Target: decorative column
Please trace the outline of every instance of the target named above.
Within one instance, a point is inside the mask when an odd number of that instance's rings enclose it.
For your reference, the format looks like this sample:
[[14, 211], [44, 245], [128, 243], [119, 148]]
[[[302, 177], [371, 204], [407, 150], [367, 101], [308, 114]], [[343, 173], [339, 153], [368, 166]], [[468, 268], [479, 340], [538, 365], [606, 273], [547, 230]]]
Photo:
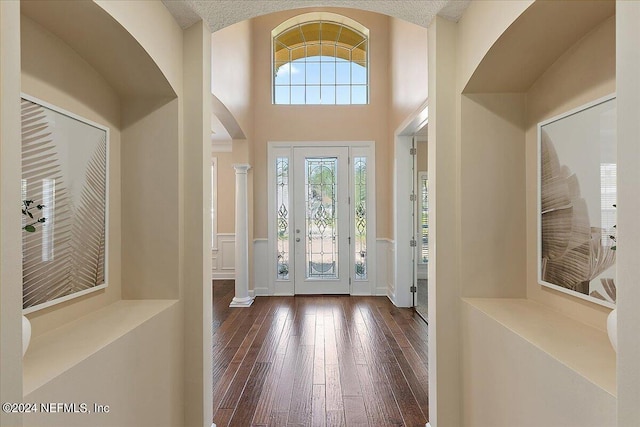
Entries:
[[236, 172], [236, 193], [235, 226], [235, 295], [229, 307], [249, 307], [253, 302], [253, 298], [249, 296], [248, 287], [249, 272], [248, 239], [247, 173], [251, 166], [248, 164], [234, 164], [233, 166]]

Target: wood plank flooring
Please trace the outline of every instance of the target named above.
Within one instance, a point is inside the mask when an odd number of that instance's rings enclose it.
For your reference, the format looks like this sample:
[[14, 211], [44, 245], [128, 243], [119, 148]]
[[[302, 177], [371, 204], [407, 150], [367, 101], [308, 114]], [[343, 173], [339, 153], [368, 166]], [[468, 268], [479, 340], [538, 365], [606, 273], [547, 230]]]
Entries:
[[428, 418], [427, 325], [411, 309], [398, 309], [385, 297], [313, 296], [279, 297], [258, 297], [250, 308], [228, 308], [234, 292], [234, 281], [215, 281], [213, 289], [213, 409], [213, 420], [217, 427], [298, 426], [417, 426], [424, 427]]

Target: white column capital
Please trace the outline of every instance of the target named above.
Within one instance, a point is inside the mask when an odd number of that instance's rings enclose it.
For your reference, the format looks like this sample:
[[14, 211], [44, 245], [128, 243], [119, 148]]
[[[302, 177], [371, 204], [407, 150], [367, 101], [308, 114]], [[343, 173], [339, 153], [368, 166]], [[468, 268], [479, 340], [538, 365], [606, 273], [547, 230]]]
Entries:
[[236, 174], [246, 174], [247, 172], [251, 167], [251, 165], [250, 164], [242, 163], [240, 164], [233, 164], [233, 166], [236, 172]]

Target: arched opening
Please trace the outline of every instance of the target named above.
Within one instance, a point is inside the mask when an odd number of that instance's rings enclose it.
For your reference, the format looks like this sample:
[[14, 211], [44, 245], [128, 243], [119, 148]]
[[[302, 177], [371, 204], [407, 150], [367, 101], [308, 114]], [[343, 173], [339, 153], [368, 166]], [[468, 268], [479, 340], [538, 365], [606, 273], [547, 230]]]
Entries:
[[[365, 209], [367, 225], [374, 227], [377, 236], [356, 252], [353, 245], [357, 236], [355, 218], [347, 226], [355, 228], [346, 268], [352, 270], [350, 294], [384, 296], [379, 300], [389, 302], [389, 298], [398, 306], [411, 306], [411, 283], [396, 281], [396, 269], [411, 271], [413, 260], [397, 268], [394, 234], [395, 221], [410, 223], [409, 217], [397, 218], [394, 209], [396, 188], [401, 188], [403, 202], [410, 202], [411, 189], [393, 186], [395, 175], [401, 167], [395, 160], [395, 131], [425, 102], [427, 95], [427, 50], [426, 29], [397, 18], [359, 10], [330, 8], [326, 9], [287, 10], [243, 21], [212, 33], [213, 66], [212, 91], [236, 118], [249, 141], [232, 141], [232, 151], [226, 164], [223, 159], [228, 154], [218, 155], [218, 175], [224, 170], [232, 171], [233, 163], [250, 163], [248, 192], [250, 248], [253, 252], [250, 263], [250, 296], [298, 294], [296, 283], [289, 283], [292, 271], [289, 257], [297, 243], [295, 238], [308, 234], [299, 226], [277, 228], [279, 219], [290, 220], [295, 203], [285, 204], [281, 199], [288, 191], [276, 191], [277, 185], [301, 182], [292, 175], [278, 182], [275, 177], [284, 176], [285, 166], [296, 160], [296, 150], [313, 150], [343, 145], [356, 149], [351, 142], [370, 143], [376, 160], [354, 152], [348, 167], [354, 167], [354, 181], [363, 176], [365, 162], [368, 181], [356, 189], [355, 182], [347, 184], [354, 200], [357, 193], [375, 192], [376, 202]], [[354, 60], [366, 64], [370, 96], [366, 105], [278, 105], [273, 103], [273, 72], [300, 59], [305, 67], [322, 53], [332, 52], [334, 62]], [[314, 275], [322, 268], [322, 274], [334, 273], [336, 263], [325, 260], [317, 253], [294, 274], [304, 274], [308, 264]], [[413, 407], [418, 412], [427, 411], [427, 371], [423, 369], [413, 384], [422, 389]], [[218, 410], [228, 388], [220, 385], [227, 366], [222, 362], [214, 382], [214, 411]], [[340, 33], [347, 25], [354, 30], [351, 50], [340, 44]], [[215, 257], [218, 278], [224, 274], [225, 249], [219, 247]], [[219, 230], [230, 237], [228, 253], [233, 250], [235, 229]], [[326, 22], [333, 35], [326, 44], [321, 32]], [[343, 377], [343, 381], [359, 388], [358, 379]], [[270, 299], [257, 298], [252, 307], [268, 304]], [[280, 231], [288, 245], [276, 246]], [[353, 215], [362, 218], [363, 208], [357, 212], [354, 206]], [[421, 354], [426, 357], [426, 342], [422, 342]], [[229, 311], [222, 306], [219, 312], [229, 316]], [[412, 155], [408, 149], [402, 154], [410, 159]], [[415, 356], [416, 367], [421, 356]], [[328, 157], [314, 154], [316, 159]], [[421, 331], [426, 336], [426, 324]], [[230, 381], [236, 376], [227, 374]], [[224, 216], [219, 204], [218, 212]], [[344, 365], [345, 372], [352, 370]], [[415, 378], [415, 371], [408, 376]]]

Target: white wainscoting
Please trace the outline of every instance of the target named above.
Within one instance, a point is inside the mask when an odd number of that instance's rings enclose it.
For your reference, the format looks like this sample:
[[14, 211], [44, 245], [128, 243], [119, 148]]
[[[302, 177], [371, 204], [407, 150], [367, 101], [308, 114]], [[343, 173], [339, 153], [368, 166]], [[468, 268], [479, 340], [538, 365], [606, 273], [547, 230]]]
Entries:
[[[270, 264], [269, 247], [268, 239], [262, 238], [253, 240], [253, 261], [254, 291], [256, 296], [277, 295], [294, 295], [293, 282], [281, 280], [269, 280], [275, 274], [274, 266]], [[380, 296], [387, 296], [393, 301], [392, 294], [394, 290], [393, 282], [394, 278], [394, 270], [393, 266], [394, 258], [394, 240], [384, 239], [376, 239], [376, 243], [375, 260], [376, 264], [375, 279], [375, 286], [372, 294]], [[355, 293], [363, 295], [371, 295], [370, 290]]]
[[217, 244], [215, 249], [212, 250], [212, 279], [235, 279], [235, 233], [218, 233], [216, 237]]
[[272, 273], [268, 260], [269, 260], [268, 239], [264, 238], [257, 239], [254, 239], [253, 256], [253, 272], [254, 278], [253, 283], [255, 296], [264, 296], [271, 295], [272, 293], [269, 288], [270, 279], [269, 278]]
[[377, 246], [377, 278], [376, 295], [386, 295], [395, 304], [396, 300], [394, 279], [395, 277], [395, 243], [392, 239], [381, 238], [376, 240]]

